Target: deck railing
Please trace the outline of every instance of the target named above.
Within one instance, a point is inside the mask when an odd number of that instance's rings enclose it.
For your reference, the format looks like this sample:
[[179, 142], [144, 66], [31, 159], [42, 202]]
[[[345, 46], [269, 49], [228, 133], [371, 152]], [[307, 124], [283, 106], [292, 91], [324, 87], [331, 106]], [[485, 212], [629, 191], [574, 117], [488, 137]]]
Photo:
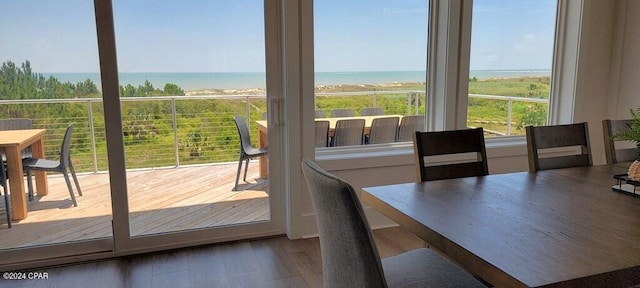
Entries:
[[[265, 95], [216, 95], [212, 96], [170, 96], [121, 98], [125, 153], [127, 169], [143, 168], [176, 167], [182, 165], [212, 163], [225, 163], [237, 160], [239, 139], [232, 118], [235, 114], [245, 115], [250, 125], [263, 118], [266, 107]], [[47, 128], [45, 139], [46, 155], [58, 155], [63, 133], [68, 123], [76, 122], [72, 145], [72, 156], [76, 170], [84, 172], [107, 171], [107, 162], [104, 117], [101, 98], [78, 98], [74, 99], [12, 100], [0, 100], [0, 106], [7, 118], [31, 118], [35, 128]], [[347, 97], [363, 107], [383, 107], [386, 114], [412, 115], [423, 114], [425, 110], [424, 91], [395, 90], [387, 91], [316, 93], [316, 104], [322, 103], [321, 97]], [[477, 122], [470, 114], [469, 126], [483, 126], [499, 135], [513, 135], [513, 111], [516, 104], [520, 106], [530, 104], [548, 106], [548, 100], [527, 98], [469, 94], [471, 105], [497, 105], [505, 110], [504, 121]], [[252, 138], [257, 140], [257, 130], [253, 125], [250, 129]], [[65, 118], [51, 118], [51, 115], [65, 115]], [[473, 101], [483, 101], [483, 103], [471, 103]], [[324, 101], [338, 100], [328, 98]], [[398, 101], [406, 104], [397, 105]]]

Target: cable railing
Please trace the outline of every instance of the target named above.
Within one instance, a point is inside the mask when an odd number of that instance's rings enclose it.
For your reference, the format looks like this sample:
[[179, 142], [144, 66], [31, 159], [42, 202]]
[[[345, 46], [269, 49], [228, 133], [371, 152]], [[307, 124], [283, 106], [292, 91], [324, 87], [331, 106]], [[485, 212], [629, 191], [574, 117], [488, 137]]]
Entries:
[[[267, 109], [265, 95], [216, 95], [212, 96], [181, 96], [121, 97], [122, 125], [125, 148], [126, 169], [148, 169], [186, 165], [236, 162], [238, 155], [239, 138], [232, 118], [236, 115], [245, 115], [255, 143], [259, 137], [254, 121], [262, 120]], [[45, 136], [45, 154], [54, 157], [58, 155], [65, 127], [72, 122], [76, 123], [72, 143], [72, 158], [77, 172], [96, 172], [108, 170], [104, 115], [101, 98], [76, 98], [72, 99], [6, 100], [0, 100], [0, 110], [6, 118], [31, 118], [35, 127], [47, 129]], [[383, 107], [386, 114], [403, 115], [425, 114], [424, 91], [392, 90], [383, 91], [316, 93], [316, 105], [331, 103], [335, 108], [342, 103], [352, 108]], [[474, 100], [505, 103], [505, 132], [498, 131], [496, 135], [512, 135], [513, 109], [522, 109], [523, 103], [548, 106], [548, 100], [528, 98], [470, 94], [470, 106]], [[485, 127], [490, 124], [478, 123]]]

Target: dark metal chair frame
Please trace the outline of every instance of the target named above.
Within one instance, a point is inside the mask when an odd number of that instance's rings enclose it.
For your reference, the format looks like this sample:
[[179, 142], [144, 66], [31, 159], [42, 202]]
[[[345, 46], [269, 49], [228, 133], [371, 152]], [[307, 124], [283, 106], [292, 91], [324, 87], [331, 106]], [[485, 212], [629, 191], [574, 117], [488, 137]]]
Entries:
[[74, 206], [77, 207], [77, 202], [68, 174], [67, 169], [71, 172], [79, 196], [83, 196], [81, 190], [70, 156], [71, 152], [70, 150], [72, 133], [74, 124], [72, 122], [66, 129], [63, 140], [61, 145], [59, 161], [44, 159], [30, 157], [22, 160], [23, 169], [27, 175], [27, 182], [28, 186], [29, 200], [33, 201], [33, 193], [32, 172], [37, 171], [58, 172], [63, 174]]
[[239, 160], [235, 184], [232, 190], [237, 192], [238, 188], [239, 178], [241, 171], [243, 161], [246, 161], [244, 174], [243, 181], [246, 181], [247, 172], [250, 159], [261, 156], [267, 155], [268, 151], [267, 147], [261, 148], [253, 148], [248, 127], [243, 117], [238, 115], [233, 118], [239, 134], [240, 140], [240, 147]]

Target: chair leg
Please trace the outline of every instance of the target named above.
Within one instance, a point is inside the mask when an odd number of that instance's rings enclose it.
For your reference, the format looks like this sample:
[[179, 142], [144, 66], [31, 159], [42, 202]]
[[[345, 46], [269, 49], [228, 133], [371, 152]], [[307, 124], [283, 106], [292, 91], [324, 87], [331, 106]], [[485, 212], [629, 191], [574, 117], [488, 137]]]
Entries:
[[32, 174], [31, 176], [32, 171], [28, 170], [27, 172], [26, 170], [27, 178], [28, 196], [29, 201], [33, 201], [34, 195], [33, 191]]
[[243, 180], [244, 181], [246, 182], [247, 171], [248, 169], [250, 159], [248, 158], [246, 159], [245, 170]]
[[71, 181], [70, 180], [67, 172], [66, 169], [63, 171], [63, 175], [65, 179], [73, 204], [75, 208], [76, 207], [78, 206], [77, 203], [74, 192], [71, 185]]
[[3, 185], [4, 193], [4, 199], [5, 203], [6, 215], [7, 220], [8, 228], [11, 228], [12, 226], [12, 220], [11, 205], [10, 200], [8, 196], [8, 190], [6, 185]]
[[69, 168], [78, 192], [78, 195], [81, 196], [82, 196], [82, 193], [79, 185], [79, 181], [78, 180], [74, 169], [72, 165], [70, 159], [69, 162]]
[[238, 184], [241, 171], [243, 159], [243, 155], [241, 153], [238, 165], [237, 173], [235, 182], [235, 186], [233, 187], [232, 191], [237, 191], [238, 187]]

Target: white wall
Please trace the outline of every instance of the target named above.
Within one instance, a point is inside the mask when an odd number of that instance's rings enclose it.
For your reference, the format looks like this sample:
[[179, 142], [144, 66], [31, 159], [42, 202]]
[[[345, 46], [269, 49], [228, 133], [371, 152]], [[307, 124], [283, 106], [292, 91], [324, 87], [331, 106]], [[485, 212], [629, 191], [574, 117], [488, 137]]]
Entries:
[[618, 21], [615, 23], [616, 33], [614, 35], [615, 47], [613, 51], [611, 73], [612, 76], [617, 76], [612, 79], [612, 86], [610, 90], [609, 101], [608, 117], [612, 118], [623, 119], [630, 118], [629, 109], [634, 109], [640, 107], [640, 57], [638, 57], [638, 51], [640, 51], [640, 1], [630, 0], [632, 1], [624, 0], [619, 2], [615, 16]]

